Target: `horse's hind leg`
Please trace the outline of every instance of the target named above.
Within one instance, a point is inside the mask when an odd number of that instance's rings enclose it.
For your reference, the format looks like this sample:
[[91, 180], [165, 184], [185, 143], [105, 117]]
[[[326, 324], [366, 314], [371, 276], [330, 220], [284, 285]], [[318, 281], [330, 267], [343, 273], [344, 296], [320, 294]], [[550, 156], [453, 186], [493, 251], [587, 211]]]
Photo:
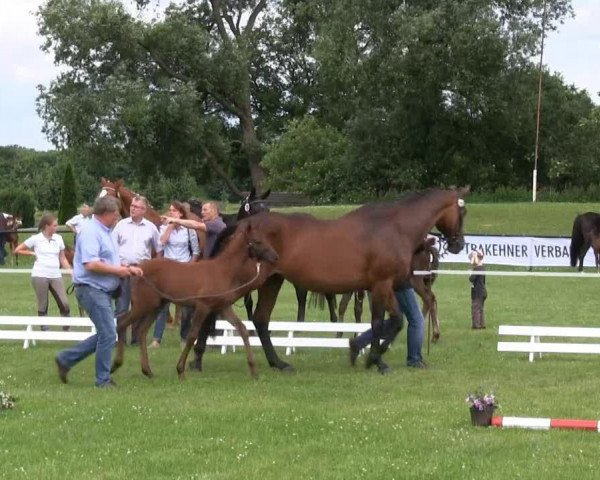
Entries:
[[297, 322], [305, 322], [305, 315], [307, 295], [307, 290], [294, 284], [298, 304], [297, 317]]
[[153, 373], [150, 366], [149, 361], [147, 343], [147, 336], [149, 329], [153, 324], [158, 312], [152, 312], [144, 317], [138, 324], [137, 335], [140, 351], [140, 360], [142, 373], [149, 378], [153, 378]]
[[243, 323], [235, 313], [230, 306], [223, 310], [224, 315], [228, 320], [238, 331], [244, 343], [246, 353], [247, 361], [250, 371], [251, 377], [257, 377], [257, 372], [256, 359], [250, 345], [248, 331]]

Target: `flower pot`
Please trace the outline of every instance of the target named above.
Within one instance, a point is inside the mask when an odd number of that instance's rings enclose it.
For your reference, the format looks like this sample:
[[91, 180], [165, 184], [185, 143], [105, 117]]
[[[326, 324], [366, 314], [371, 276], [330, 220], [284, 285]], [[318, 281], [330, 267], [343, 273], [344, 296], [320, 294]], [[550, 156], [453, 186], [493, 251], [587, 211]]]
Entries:
[[478, 410], [473, 407], [470, 408], [471, 420], [473, 425], [478, 426], [490, 426], [492, 418], [495, 408], [495, 406], [487, 406], [482, 410]]

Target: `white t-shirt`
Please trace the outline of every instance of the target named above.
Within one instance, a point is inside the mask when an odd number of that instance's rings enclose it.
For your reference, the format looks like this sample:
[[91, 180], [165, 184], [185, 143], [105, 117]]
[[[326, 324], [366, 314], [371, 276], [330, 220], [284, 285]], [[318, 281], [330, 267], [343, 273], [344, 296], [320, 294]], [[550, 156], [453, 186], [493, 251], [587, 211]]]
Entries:
[[76, 234], [79, 234], [84, 223], [84, 222], [88, 221], [91, 217], [86, 217], [81, 214], [77, 214], [66, 222], [66, 225], [74, 228], [76, 232]]
[[36, 257], [32, 271], [32, 277], [51, 278], [61, 278], [59, 255], [65, 248], [64, 242], [61, 236], [57, 234], [53, 234], [51, 239], [46, 238], [41, 232], [28, 238], [24, 243], [27, 247], [35, 252]]

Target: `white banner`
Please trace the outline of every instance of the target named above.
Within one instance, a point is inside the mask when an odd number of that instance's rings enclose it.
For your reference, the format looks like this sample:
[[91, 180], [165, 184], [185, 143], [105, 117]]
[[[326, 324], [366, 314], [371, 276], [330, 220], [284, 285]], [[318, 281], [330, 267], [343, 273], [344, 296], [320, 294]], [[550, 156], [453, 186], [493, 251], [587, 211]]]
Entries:
[[[489, 265], [501, 265], [531, 267], [570, 267], [570, 237], [543, 237], [501, 236], [465, 235], [465, 248], [458, 254], [452, 254], [447, 251], [447, 246], [444, 239], [437, 241], [437, 246], [440, 252], [440, 262], [469, 263], [468, 255], [472, 250], [482, 249], [485, 255], [484, 262]], [[584, 266], [595, 266], [595, 262], [592, 249], [587, 252], [584, 262]]]

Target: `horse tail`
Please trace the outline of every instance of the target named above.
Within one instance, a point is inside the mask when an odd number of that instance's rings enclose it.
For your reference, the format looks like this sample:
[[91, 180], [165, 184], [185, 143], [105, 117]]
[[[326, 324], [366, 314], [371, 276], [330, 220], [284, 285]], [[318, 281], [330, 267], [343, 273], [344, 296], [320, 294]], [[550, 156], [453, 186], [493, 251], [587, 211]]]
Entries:
[[582, 226], [582, 215], [576, 215], [573, 225], [572, 232], [570, 247], [570, 263], [571, 267], [575, 267], [581, 250], [584, 244], [584, 238]]
[[325, 307], [325, 303], [326, 299], [324, 294], [315, 292], [310, 292], [308, 303], [309, 307], [318, 308], [323, 311]]

